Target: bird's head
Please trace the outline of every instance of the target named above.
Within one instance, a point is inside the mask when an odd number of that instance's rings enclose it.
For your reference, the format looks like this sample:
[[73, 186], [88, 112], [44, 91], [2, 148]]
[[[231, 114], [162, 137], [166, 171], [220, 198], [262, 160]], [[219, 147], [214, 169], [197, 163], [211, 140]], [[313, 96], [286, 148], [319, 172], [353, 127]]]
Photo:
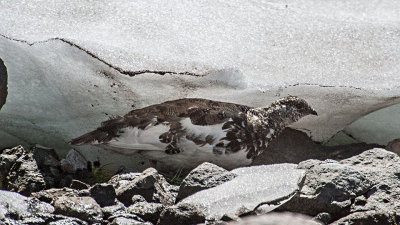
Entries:
[[305, 100], [295, 96], [289, 96], [278, 100], [271, 104], [271, 105], [268, 111], [272, 114], [279, 117], [284, 119], [286, 125], [295, 122], [301, 118], [308, 115], [318, 115], [317, 113]]

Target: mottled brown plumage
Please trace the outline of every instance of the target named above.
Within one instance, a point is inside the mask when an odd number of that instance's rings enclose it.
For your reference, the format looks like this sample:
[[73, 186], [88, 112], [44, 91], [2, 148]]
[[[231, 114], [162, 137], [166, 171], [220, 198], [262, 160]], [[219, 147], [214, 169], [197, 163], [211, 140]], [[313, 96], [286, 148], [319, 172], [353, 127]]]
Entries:
[[[316, 113], [304, 100], [294, 96], [290, 96], [274, 102], [270, 107], [262, 108], [254, 108], [243, 105], [202, 99], [181, 99], [162, 103], [131, 111], [123, 117], [113, 118], [105, 122], [97, 129], [71, 141], [73, 145], [90, 144], [97, 145], [126, 154], [139, 150], [149, 150], [147, 155], [155, 160], [166, 161], [165, 155], [175, 154], [183, 160], [191, 160], [195, 163], [201, 163], [201, 161], [209, 161], [219, 164], [229, 164], [227, 156], [241, 156], [233, 161], [240, 161], [240, 158], [247, 162], [251, 160], [265, 150], [272, 139], [277, 136], [284, 127], [306, 115]], [[196, 155], [201, 155], [198, 160], [194, 159]], [[236, 162], [236, 164], [243, 164], [243, 162]]]

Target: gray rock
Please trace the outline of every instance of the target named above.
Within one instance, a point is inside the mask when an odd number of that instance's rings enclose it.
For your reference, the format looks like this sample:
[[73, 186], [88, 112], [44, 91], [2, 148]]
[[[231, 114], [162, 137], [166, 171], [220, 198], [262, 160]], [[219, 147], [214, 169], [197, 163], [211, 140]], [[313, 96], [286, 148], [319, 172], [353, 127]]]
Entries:
[[206, 222], [205, 221], [205, 215], [195, 206], [188, 204], [184, 203], [182, 204], [175, 205], [167, 208], [163, 210], [161, 214], [158, 222], [157, 225], [169, 225], [173, 224], [188, 225], [202, 223]]
[[175, 199], [171, 193], [169, 193], [169, 186], [170, 186], [163, 176], [158, 173], [154, 168], [148, 168], [139, 176], [132, 181], [127, 184], [119, 186], [116, 190], [118, 200], [128, 206], [132, 204], [132, 197], [135, 195], [140, 195], [144, 197], [148, 202], [152, 202], [161, 203], [165, 205], [172, 205]]
[[0, 221], [9, 220], [20, 221], [31, 218], [33, 220], [37, 220], [34, 218], [39, 218], [41, 214], [50, 214], [54, 212], [54, 207], [49, 204], [42, 202], [35, 198], [30, 198], [26, 197], [14, 192], [4, 191], [0, 190]]
[[[378, 212], [378, 214], [375, 213], [376, 216], [381, 217], [387, 215], [393, 215], [400, 211], [400, 197], [398, 193], [400, 193], [400, 158], [397, 154], [378, 148], [366, 151], [358, 155], [345, 160], [342, 160], [341, 163], [349, 165], [365, 174], [367, 178], [375, 182], [375, 184], [365, 195], [357, 197], [351, 207], [351, 213], [366, 211], [371, 211], [370, 215], [375, 214], [372, 212]], [[358, 216], [363, 214], [354, 214]]]
[[180, 186], [178, 194], [176, 201], [177, 202], [199, 191], [217, 186], [232, 179], [236, 177], [237, 175], [226, 170], [218, 166], [211, 163], [205, 162], [197, 167], [188, 174], [185, 178]]
[[124, 213], [126, 214], [120, 214], [109, 217], [108, 220], [111, 221], [108, 225], [112, 225], [110, 224], [117, 225], [128, 225], [132, 224], [134, 225], [138, 224], [145, 225], [151, 225], [151, 223], [149, 222], [145, 222], [140, 218], [134, 214]]
[[79, 190], [89, 189], [90, 187], [89, 185], [81, 181], [73, 179], [71, 182], [70, 188], [72, 189]]
[[101, 207], [110, 206], [115, 204], [116, 197], [116, 193], [114, 188], [113, 185], [109, 184], [96, 184], [89, 189], [90, 195], [92, 198], [96, 200], [96, 201]]
[[108, 223], [108, 225], [151, 225], [151, 223], [146, 223], [130, 218], [120, 217], [118, 217], [114, 219], [113, 218], [112, 222]]
[[366, 176], [364, 173], [350, 166], [342, 164], [336, 161], [330, 160], [323, 161], [315, 160], [307, 160], [299, 164], [298, 168], [302, 169], [306, 169], [306, 174], [304, 184], [296, 195], [277, 210], [284, 211], [296, 212], [314, 216], [322, 212], [329, 212], [334, 218], [338, 218], [349, 213], [352, 202], [357, 197], [369, 191], [373, 184]]
[[330, 224], [333, 225], [389, 225], [398, 224], [398, 221], [400, 221], [400, 216], [395, 213], [391, 212], [379, 211], [364, 211], [360, 212], [356, 212], [342, 218]]
[[25, 150], [22, 146], [18, 146], [13, 148], [3, 150], [2, 154], [0, 154], [0, 189], [6, 189], [7, 177], [12, 166], [16, 161], [25, 151]]
[[109, 183], [113, 185], [115, 189], [117, 189], [121, 187], [126, 186], [131, 182], [141, 175], [141, 173], [131, 172], [132, 173], [120, 174], [114, 175], [113, 178], [112, 176], [108, 182]]
[[67, 188], [53, 188], [51, 189], [43, 190], [38, 192], [32, 193], [31, 196], [37, 198], [42, 201], [49, 203], [52, 203], [57, 199], [63, 196], [70, 197], [79, 197], [79, 195], [78, 191], [73, 189]]
[[185, 203], [191, 204], [197, 206], [206, 216], [208, 220], [218, 220], [225, 215], [238, 216], [252, 212], [263, 206], [263, 213], [268, 212], [274, 209], [292, 197], [297, 191], [299, 187], [299, 182], [304, 176], [304, 171], [297, 169], [295, 164], [279, 164], [275, 165], [256, 166], [240, 168], [230, 171], [238, 176], [232, 180], [212, 188], [198, 192], [182, 200], [178, 205]]
[[102, 207], [102, 211], [104, 216], [104, 218], [108, 219], [109, 217], [119, 215], [128, 213], [127, 212], [127, 208], [121, 202], [117, 201], [116, 202], [114, 205]]
[[314, 217], [313, 218], [314, 220], [319, 221], [323, 224], [327, 224], [326, 225], [331, 223], [332, 221], [333, 223], [331, 214], [324, 212], [320, 213], [319, 213]]
[[48, 223], [48, 225], [87, 225], [88, 223], [78, 219], [74, 218], [65, 218], [67, 219], [62, 219]]
[[258, 216], [254, 216], [246, 217], [242, 220], [228, 223], [230, 225], [289, 225], [287, 224], [294, 225], [320, 225], [322, 224], [313, 220], [312, 219], [312, 218], [305, 215], [287, 212], [285, 213], [270, 213], [266, 215]]
[[132, 204], [135, 204], [141, 202], [147, 202], [145, 198], [144, 200], [144, 197], [140, 195], [134, 195], [132, 198]]
[[27, 150], [20, 146], [10, 149], [4, 150], [0, 157], [1, 161], [0, 166], [0, 176], [3, 188], [20, 193], [27, 196], [33, 192], [39, 191], [45, 188], [50, 188], [55, 187], [59, 184], [61, 171], [59, 168], [59, 163], [57, 155], [53, 149], [52, 149], [37, 145], [31, 149]]
[[89, 197], [72, 197], [62, 196], [57, 199], [54, 202], [55, 213], [78, 218], [91, 223], [102, 222], [103, 214], [101, 208], [93, 198]]
[[165, 207], [160, 203], [159, 203], [137, 202], [139, 203], [137, 203], [132, 205], [128, 208], [128, 212], [136, 215], [146, 221], [149, 221], [155, 224], [158, 220], [162, 211], [163, 211]]
[[10, 169], [6, 183], [6, 189], [12, 191], [20, 193], [28, 197], [32, 192], [36, 192], [42, 190], [46, 188], [46, 182], [43, 175], [39, 170], [39, 168], [34, 158], [32, 151], [28, 151], [24, 149], [22, 154], [15, 162]]
[[62, 170], [61, 172], [59, 159], [54, 149], [45, 147], [40, 145], [36, 145], [36, 146], [32, 148], [33, 156], [34, 160], [35, 160], [37, 165], [40, 172], [43, 176], [46, 183], [46, 188], [48, 188], [57, 187], [57, 186], [60, 181]]
[[46, 221], [44, 224], [49, 225], [70, 225], [68, 224], [77, 225], [87, 225], [88, 223], [77, 218], [64, 216], [65, 215], [49, 214], [42, 214], [38, 216]]
[[78, 171], [76, 170], [83, 170], [87, 169], [87, 161], [85, 157], [78, 151], [74, 149], [71, 149], [66, 156], [66, 158], [61, 160], [61, 162], [60, 162], [62, 170], [66, 173], [74, 174]]

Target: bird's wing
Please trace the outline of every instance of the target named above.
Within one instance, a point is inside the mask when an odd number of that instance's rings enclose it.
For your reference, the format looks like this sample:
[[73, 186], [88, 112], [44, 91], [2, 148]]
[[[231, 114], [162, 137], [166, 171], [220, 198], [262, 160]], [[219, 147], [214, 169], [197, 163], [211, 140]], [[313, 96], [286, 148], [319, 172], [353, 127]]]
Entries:
[[[231, 118], [237, 116], [238, 113], [248, 110], [248, 107], [231, 103], [219, 102], [202, 99], [180, 99], [178, 100], [170, 101], [159, 104], [153, 105], [140, 109], [133, 110], [124, 116], [122, 117], [117, 117], [103, 122], [100, 127], [93, 131], [85, 134], [77, 138], [73, 139], [70, 143], [75, 145], [90, 144], [102, 144], [107, 143], [121, 136], [121, 132], [127, 132], [126, 128], [136, 128], [139, 130], [147, 130], [156, 127], [165, 129], [164, 126], [159, 127], [158, 125], [168, 125], [172, 129], [181, 129], [180, 122], [186, 118], [190, 118], [192, 124], [202, 126], [220, 124], [226, 122]], [[154, 136], [159, 133], [155, 131], [153, 139], [157, 139], [159, 137]], [[149, 131], [147, 135], [151, 135]]]

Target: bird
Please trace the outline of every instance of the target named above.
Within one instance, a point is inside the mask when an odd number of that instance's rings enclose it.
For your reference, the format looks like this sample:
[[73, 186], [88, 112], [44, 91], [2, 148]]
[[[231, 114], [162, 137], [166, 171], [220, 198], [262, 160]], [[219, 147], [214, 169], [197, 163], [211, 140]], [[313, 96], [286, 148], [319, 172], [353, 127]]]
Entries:
[[288, 96], [273, 102], [270, 106], [257, 108], [244, 105], [199, 98], [186, 98], [169, 101], [133, 110], [123, 116], [117, 116], [101, 123], [100, 127], [70, 141], [71, 145], [84, 145], [89, 144], [126, 155], [140, 154], [151, 162], [154, 168], [160, 163], [171, 169], [193, 168], [204, 162], [209, 162], [227, 169], [250, 165], [254, 158], [266, 150], [268, 145], [285, 127], [307, 115], [317, 115], [316, 111], [303, 99], [295, 96]]

